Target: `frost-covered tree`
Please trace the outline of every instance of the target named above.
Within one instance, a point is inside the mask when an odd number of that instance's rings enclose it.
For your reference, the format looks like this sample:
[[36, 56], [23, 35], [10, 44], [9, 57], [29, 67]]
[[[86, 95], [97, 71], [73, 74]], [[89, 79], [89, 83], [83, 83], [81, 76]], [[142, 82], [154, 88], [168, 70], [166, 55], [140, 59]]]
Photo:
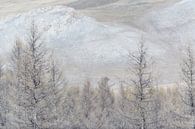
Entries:
[[1, 88], [0, 93], [0, 128], [5, 129], [7, 128], [7, 121], [8, 105], [8, 87], [5, 82], [4, 75], [4, 71], [2, 61], [0, 63], [0, 90]]
[[95, 107], [94, 105], [95, 95], [94, 90], [91, 85], [90, 81], [87, 81], [81, 89], [80, 101], [79, 108], [79, 114], [80, 126], [86, 129], [90, 129], [93, 128], [94, 124], [94, 111]]
[[11, 78], [9, 78], [8, 70], [4, 67], [6, 67], [5, 64], [4, 65], [1, 59], [0, 64], [0, 90], [1, 88], [0, 93], [0, 128], [3, 129], [12, 129], [14, 127], [13, 122], [13, 121], [15, 118], [16, 117], [12, 116], [13, 106], [10, 100], [14, 98], [15, 96], [16, 95], [11, 93], [13, 93], [12, 90], [11, 84], [10, 82]]
[[132, 111], [132, 106], [131, 108], [132, 104], [130, 102], [131, 98], [129, 94], [130, 94], [130, 89], [122, 84], [124, 83], [122, 81], [119, 87], [118, 91], [119, 95], [118, 93], [116, 96], [117, 103], [115, 103], [116, 107], [115, 107], [116, 112], [114, 116], [115, 120], [113, 124], [114, 124], [114, 126], [118, 129], [127, 129], [132, 128], [132, 124], [129, 124], [133, 121], [131, 121]]
[[48, 81], [47, 83], [48, 87], [46, 93], [48, 94], [46, 98], [46, 102], [47, 104], [45, 108], [46, 111], [46, 109], [49, 110], [45, 113], [47, 113], [47, 126], [50, 128], [60, 128], [61, 123], [63, 122], [63, 117], [65, 117], [61, 115], [60, 106], [61, 103], [60, 103], [63, 92], [63, 90], [66, 84], [66, 82], [64, 78], [62, 70], [60, 66], [57, 62], [57, 59], [54, 58], [56, 57], [52, 54], [50, 57], [49, 61], [48, 72]]
[[79, 88], [75, 86], [76, 87], [70, 87], [66, 88], [65, 87], [66, 91], [64, 91], [64, 95], [61, 100], [61, 107], [62, 105], [60, 112], [61, 110], [61, 114], [63, 117], [61, 125], [63, 128], [70, 129], [79, 129], [80, 127], [80, 122], [81, 124], [79, 117], [79, 105], [78, 107], [79, 103], [80, 93], [80, 88]]
[[37, 26], [33, 22], [31, 26], [30, 32], [29, 35], [24, 52], [25, 56], [24, 62], [25, 64], [26, 70], [24, 74], [22, 74], [22, 78], [26, 84], [24, 85], [25, 99], [24, 104], [26, 116], [26, 122], [29, 128], [30, 127], [36, 129], [42, 128], [43, 124], [44, 124], [44, 120], [46, 120], [45, 115], [43, 110], [40, 109], [44, 108], [43, 100], [47, 95], [45, 91], [47, 87], [45, 83], [45, 75], [47, 71], [47, 64], [46, 55], [47, 53], [41, 39], [41, 35], [38, 31], [38, 30]]
[[111, 85], [109, 83], [109, 78], [105, 77], [106, 78], [102, 78], [98, 84], [97, 90], [96, 105], [95, 113], [96, 119], [95, 127], [98, 128], [105, 129], [109, 128], [113, 128], [112, 125], [112, 121], [114, 109], [114, 97], [111, 90]]
[[16, 88], [18, 91], [18, 108], [22, 111], [20, 118], [22, 123], [21, 124], [22, 128], [31, 128], [35, 129], [44, 128], [48, 126], [46, 124], [48, 120], [47, 115], [47, 103], [46, 99], [49, 94], [48, 91], [49, 87], [48, 80], [48, 71], [49, 67], [48, 62], [48, 53], [44, 45], [42, 38], [42, 33], [39, 32], [37, 27], [33, 21], [32, 23], [28, 37], [24, 42], [22, 45], [22, 43], [17, 41], [12, 53], [13, 70], [15, 73], [15, 82]]
[[3, 76], [3, 72], [4, 74], [3, 70], [4, 71], [3, 69], [3, 65], [1, 61], [0, 66], [0, 80], [2, 80]]
[[[166, 111], [164, 111], [163, 104], [164, 106], [163, 99], [164, 101], [163, 95], [158, 87], [155, 87], [153, 90], [153, 101], [151, 105], [152, 106], [151, 108], [153, 112], [151, 120], [152, 120], [150, 128], [151, 127], [153, 129], [162, 129], [166, 128]], [[166, 108], [165, 110], [167, 110]]]
[[185, 106], [184, 107], [184, 112], [180, 114], [183, 114], [184, 116], [182, 117], [186, 119], [183, 119], [188, 121], [187, 123], [187, 127], [186, 126], [183, 127], [187, 128], [188, 127], [189, 129], [195, 129], [195, 66], [193, 49], [191, 45], [189, 45], [185, 50], [184, 57], [182, 61], [181, 69], [182, 73], [182, 81], [183, 79], [181, 86], [184, 86], [184, 88], [182, 88], [181, 97], [182, 101]]
[[[25, 126], [25, 115], [24, 108], [22, 105], [23, 101], [24, 89], [22, 86], [23, 85], [25, 85], [27, 80], [25, 80], [24, 82], [22, 74], [23, 76], [26, 72], [27, 73], [26, 69], [25, 65], [26, 66], [24, 58], [24, 46], [23, 42], [19, 39], [18, 38], [15, 42], [15, 44], [12, 50], [10, 61], [11, 67], [11, 75], [12, 75], [9, 81], [10, 82], [12, 91], [9, 91], [13, 94], [15, 94], [15, 96], [13, 98], [11, 103], [14, 105], [14, 106], [12, 107], [14, 110], [12, 111], [14, 115], [15, 119], [16, 120], [12, 121], [16, 129], [16, 127], [21, 128]], [[14, 108], [14, 107], [15, 105], [15, 109]]]
[[150, 129], [150, 127], [153, 121], [152, 122], [151, 115], [153, 114], [153, 110], [151, 106], [152, 101], [153, 102], [151, 90], [153, 85], [152, 86], [153, 77], [152, 79], [151, 64], [152, 66], [150, 59], [147, 54], [147, 50], [145, 47], [143, 42], [142, 41], [139, 45], [138, 51], [129, 55], [130, 66], [131, 74], [131, 85], [129, 86], [132, 86], [132, 101], [133, 109], [133, 114], [132, 118], [133, 128], [138, 129]]

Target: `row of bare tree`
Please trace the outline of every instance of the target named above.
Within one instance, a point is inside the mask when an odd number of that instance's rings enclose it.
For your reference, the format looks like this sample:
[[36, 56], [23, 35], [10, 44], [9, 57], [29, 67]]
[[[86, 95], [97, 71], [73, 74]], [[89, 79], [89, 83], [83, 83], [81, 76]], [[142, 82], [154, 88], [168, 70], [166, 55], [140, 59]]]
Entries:
[[144, 45], [144, 43], [140, 43], [137, 52], [129, 54], [130, 77], [129, 82], [123, 83], [115, 89], [113, 89], [109, 82], [109, 78], [105, 77], [99, 80], [98, 86], [93, 86], [93, 84], [88, 81], [82, 86], [69, 87], [64, 78], [63, 73], [55, 58], [46, 48], [42, 39], [42, 33], [39, 32], [37, 27], [33, 22], [28, 37], [25, 41], [17, 40], [12, 52], [9, 65], [0, 64], [0, 128], [3, 129], [195, 129], [195, 68], [193, 51], [190, 45], [186, 50], [182, 61], [181, 70], [182, 81], [179, 86], [166, 88], [156, 86], [154, 82], [155, 80], [152, 73], [153, 62], [148, 55], [147, 50]]

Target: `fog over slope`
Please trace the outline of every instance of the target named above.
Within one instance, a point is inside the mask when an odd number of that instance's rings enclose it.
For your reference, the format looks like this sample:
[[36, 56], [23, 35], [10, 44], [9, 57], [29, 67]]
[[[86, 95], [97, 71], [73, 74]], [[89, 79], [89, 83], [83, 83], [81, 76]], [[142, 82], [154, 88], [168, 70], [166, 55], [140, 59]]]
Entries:
[[[159, 79], [161, 83], [168, 83], [176, 81], [178, 76], [176, 72], [179, 64], [178, 60], [181, 54], [179, 50], [182, 48], [185, 43], [194, 41], [193, 35], [195, 26], [194, 22], [195, 14], [195, 1], [191, 0], [137, 0], [111, 0], [107, 1], [103, 0], [99, 1], [89, 1], [85, 0], [77, 1], [61, 1], [51, 0], [39, 2], [37, 1], [27, 1], [25, 2], [21, 0], [14, 3], [11, 3], [5, 0], [0, 2], [11, 8], [12, 6], [16, 7], [11, 11], [6, 11], [6, 9], [2, 9], [0, 13], [2, 17], [0, 24], [0, 52], [4, 53], [9, 51], [10, 47], [14, 42], [16, 36], [25, 39], [28, 29], [32, 19], [35, 19], [37, 24], [42, 31], [45, 31], [44, 38], [49, 48], [56, 50], [59, 57], [63, 59], [67, 73], [73, 81], [76, 78], [86, 78], [90, 77], [94, 78], [104, 76], [111, 76], [113, 79], [127, 77], [127, 65], [126, 58], [128, 51], [132, 51], [135, 50], [138, 42], [144, 39], [151, 55], [155, 56], [156, 61], [160, 72], [162, 73], [160, 79]], [[28, 2], [32, 3], [33, 10], [27, 7], [23, 8]], [[74, 7], [79, 10], [77, 10], [65, 6], [69, 6]], [[30, 9], [32, 11], [25, 12]], [[6, 13], [8, 16], [5, 18]], [[19, 12], [16, 15], [15, 12]]]

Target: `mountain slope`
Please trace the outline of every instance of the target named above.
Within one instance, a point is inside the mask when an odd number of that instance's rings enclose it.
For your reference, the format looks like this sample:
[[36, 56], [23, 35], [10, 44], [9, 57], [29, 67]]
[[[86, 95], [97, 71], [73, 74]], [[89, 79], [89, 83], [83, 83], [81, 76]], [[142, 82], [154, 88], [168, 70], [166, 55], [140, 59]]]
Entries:
[[[8, 18], [5, 20], [0, 21], [0, 52], [2, 53], [9, 52], [12, 44], [13, 44], [16, 37], [24, 39], [26, 38], [31, 21], [34, 19], [41, 30], [45, 31], [44, 38], [49, 48], [54, 49], [62, 58], [69, 75], [73, 72], [73, 76], [77, 75], [79, 78], [83, 78], [80, 76], [91, 76], [95, 77], [106, 76], [113, 76], [117, 77], [126, 76], [127, 70], [126, 63], [126, 57], [129, 50], [135, 51], [137, 44], [143, 37], [150, 51], [150, 54], [154, 55], [160, 65], [159, 66], [162, 72], [163, 80], [173, 81], [178, 71], [178, 60], [180, 57], [180, 50], [183, 46], [181, 45], [194, 41], [194, 30], [195, 26], [194, 21], [195, 13], [194, 6], [195, 4], [193, 0], [181, 0], [169, 3], [159, 7], [160, 8], [153, 8], [145, 12], [143, 17], [136, 16], [137, 25], [141, 28], [137, 29], [132, 27], [118, 24], [106, 25], [97, 21], [92, 18], [87, 17], [70, 8], [63, 6], [56, 6], [38, 9], [35, 9], [29, 12], [19, 14], [16, 16]], [[116, 7], [121, 4], [121, 8], [123, 3], [128, 2], [128, 0], [120, 1], [111, 6]], [[139, 4], [135, 2], [136, 6], [142, 8]], [[169, 70], [172, 74], [167, 73]], [[103, 6], [99, 9], [105, 8]], [[142, 4], [147, 6], [148, 4]], [[132, 2], [129, 3], [131, 6]]]
[[[16, 37], [18, 37], [22, 39], [26, 39], [32, 19], [38, 25], [40, 30], [45, 32], [43, 36], [46, 43], [49, 48], [53, 49], [57, 52], [64, 62], [65, 66], [69, 73], [75, 75], [75, 72], [81, 79], [82, 77], [78, 73], [82, 74], [82, 76], [89, 76], [85, 74], [92, 74], [91, 76], [95, 76], [99, 77], [101, 76], [105, 76], [109, 74], [113, 76], [118, 76], [126, 70], [124, 66], [126, 63], [126, 56], [129, 50], [135, 50], [142, 36], [147, 37], [147, 35], [143, 32], [133, 28], [125, 26], [110, 26], [102, 24], [97, 22], [93, 19], [82, 15], [70, 8], [63, 6], [53, 6], [55, 7], [50, 7], [32, 10], [32, 11], [26, 13], [18, 14], [17, 16], [8, 18], [0, 22], [0, 44], [1, 54], [9, 51], [14, 42]], [[151, 48], [152, 52], [158, 54], [161, 49], [153, 43], [148, 42], [149, 47]]]
[[188, 40], [194, 40], [195, 29], [195, 1], [193, 0], [182, 0], [180, 1], [175, 3], [167, 7], [159, 9], [150, 13], [143, 18], [143, 23], [149, 31], [153, 31], [157, 33], [161, 39], [163, 39], [168, 42], [179, 42], [176, 44], [180, 43], [185, 42]]

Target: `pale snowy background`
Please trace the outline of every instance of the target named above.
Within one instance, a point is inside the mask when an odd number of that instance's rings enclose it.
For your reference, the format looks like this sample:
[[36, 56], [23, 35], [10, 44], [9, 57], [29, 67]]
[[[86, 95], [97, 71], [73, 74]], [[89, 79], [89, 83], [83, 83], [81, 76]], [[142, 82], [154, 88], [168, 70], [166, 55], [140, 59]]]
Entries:
[[36, 19], [36, 23], [40, 26], [40, 29], [46, 31], [44, 38], [47, 44], [50, 48], [55, 50], [63, 62], [64, 68], [69, 79], [73, 81], [88, 78], [96, 79], [104, 76], [108, 76], [114, 79], [126, 78], [128, 76], [126, 63], [126, 58], [128, 51], [132, 51], [136, 49], [138, 42], [142, 39], [144, 39], [151, 55], [153, 55], [160, 73], [159, 80], [161, 84], [173, 83], [178, 79], [178, 73], [179, 59], [181, 55], [180, 49], [185, 46], [185, 44], [194, 42], [195, 26], [195, 0], [77, 0], [16, 0], [12, 1], [4, 0], [0, 0], [0, 52], [2, 55], [9, 52], [14, 42], [16, 37], [25, 38], [29, 28], [32, 19]]

